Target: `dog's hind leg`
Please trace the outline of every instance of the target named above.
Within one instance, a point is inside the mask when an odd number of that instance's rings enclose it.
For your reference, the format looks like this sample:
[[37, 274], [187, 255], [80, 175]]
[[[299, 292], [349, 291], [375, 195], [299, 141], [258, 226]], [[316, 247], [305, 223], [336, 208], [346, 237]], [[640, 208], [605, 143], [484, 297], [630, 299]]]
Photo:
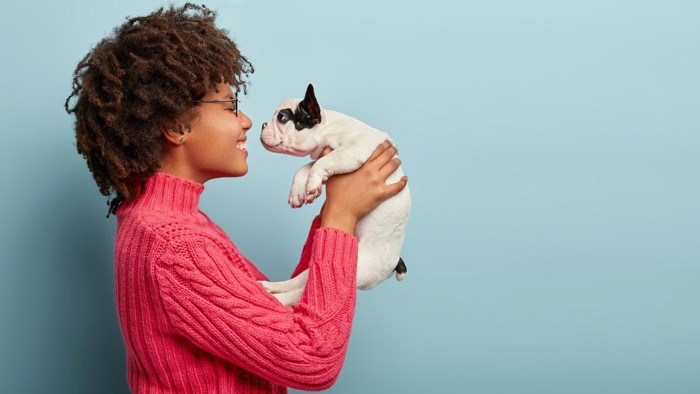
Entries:
[[298, 289], [283, 293], [271, 294], [276, 298], [285, 306], [294, 306], [300, 301], [304, 288]]
[[285, 293], [304, 288], [308, 279], [308, 269], [291, 279], [284, 281], [275, 282], [263, 281], [258, 281], [268, 293], [275, 294], [280, 294]]

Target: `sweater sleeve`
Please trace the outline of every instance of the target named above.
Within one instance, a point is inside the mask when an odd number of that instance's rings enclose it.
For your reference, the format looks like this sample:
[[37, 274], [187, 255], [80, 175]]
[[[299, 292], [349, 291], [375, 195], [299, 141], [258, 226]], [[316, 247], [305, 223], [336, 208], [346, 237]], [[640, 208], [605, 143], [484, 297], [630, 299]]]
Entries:
[[352, 235], [336, 229], [324, 228], [312, 231], [313, 237], [308, 261], [309, 275], [305, 290], [299, 303], [293, 307], [284, 306], [264, 289], [247, 271], [247, 260], [234, 248], [221, 244], [221, 240], [200, 235], [190, 235], [175, 240], [164, 254], [153, 266], [154, 283], [167, 318], [167, 329], [187, 339], [205, 351], [227, 360], [253, 373], [276, 383], [303, 390], [322, 390], [331, 386], [336, 380], [344, 361], [355, 307], [357, 252], [357, 240]]
[[320, 216], [316, 216], [313, 220], [305, 243], [302, 249], [300, 260], [296, 268], [293, 272], [291, 277], [294, 278], [295, 277], [305, 270], [309, 268], [309, 260], [310, 260], [313, 242], [313, 237], [316, 231], [320, 226]]

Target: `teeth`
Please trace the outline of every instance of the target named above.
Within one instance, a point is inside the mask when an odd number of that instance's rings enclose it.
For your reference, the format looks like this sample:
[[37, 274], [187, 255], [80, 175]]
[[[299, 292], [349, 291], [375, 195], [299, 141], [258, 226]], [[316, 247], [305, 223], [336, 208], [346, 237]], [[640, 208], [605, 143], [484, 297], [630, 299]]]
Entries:
[[237, 144], [237, 148], [241, 150], [247, 150], [247, 143], [245, 142], [238, 142]]

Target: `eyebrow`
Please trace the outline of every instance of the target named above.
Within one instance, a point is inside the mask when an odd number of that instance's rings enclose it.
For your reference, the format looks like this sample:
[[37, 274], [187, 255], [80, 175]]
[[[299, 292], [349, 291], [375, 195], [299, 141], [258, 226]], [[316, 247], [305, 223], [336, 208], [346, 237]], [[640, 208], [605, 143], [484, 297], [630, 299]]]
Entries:
[[223, 93], [222, 99], [236, 99], [237, 97], [236, 92], [234, 91], [225, 91], [225, 90], [219, 93]]
[[[208, 101], [215, 100], [236, 100], [237, 98], [237, 93], [221, 92], [218, 94], [213, 98], [208, 100]], [[222, 97], [218, 95], [221, 93], [223, 93]]]

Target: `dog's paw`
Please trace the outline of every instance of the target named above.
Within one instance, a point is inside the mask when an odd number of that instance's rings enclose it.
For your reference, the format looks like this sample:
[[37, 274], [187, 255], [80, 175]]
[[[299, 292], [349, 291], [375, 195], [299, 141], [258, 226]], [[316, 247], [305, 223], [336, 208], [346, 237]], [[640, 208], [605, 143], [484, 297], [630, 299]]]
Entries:
[[305, 202], [306, 204], [310, 204], [316, 200], [321, 194], [321, 187], [319, 187], [319, 188], [308, 191], [306, 197]]
[[306, 199], [305, 195], [290, 194], [288, 201], [289, 205], [293, 208], [299, 208], [305, 204], [306, 200]]
[[313, 202], [316, 198], [320, 196], [322, 192], [323, 178], [315, 176], [310, 176], [308, 181], [306, 185], [305, 191], [306, 197], [305, 202], [309, 203]]
[[303, 289], [298, 289], [286, 293], [274, 294], [272, 295], [276, 298], [285, 306], [293, 306], [298, 304], [302, 297]]
[[306, 188], [304, 184], [298, 183], [294, 183], [291, 188], [288, 201], [289, 205], [293, 208], [298, 208], [304, 205], [307, 197], [306, 192]]
[[277, 293], [278, 289], [277, 291], [275, 284], [271, 282], [262, 280], [257, 282], [262, 285], [262, 286], [268, 293], [273, 294]]

